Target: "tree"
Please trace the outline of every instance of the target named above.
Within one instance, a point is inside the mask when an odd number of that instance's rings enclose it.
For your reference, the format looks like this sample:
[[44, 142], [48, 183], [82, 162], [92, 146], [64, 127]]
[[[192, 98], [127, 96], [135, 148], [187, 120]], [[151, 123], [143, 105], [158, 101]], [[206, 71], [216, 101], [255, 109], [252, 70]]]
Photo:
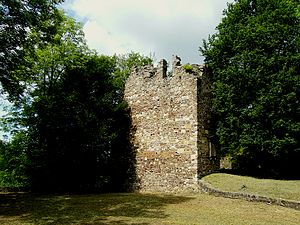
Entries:
[[236, 0], [235, 3], [229, 4], [222, 21], [217, 27], [218, 32], [209, 37], [208, 41], [204, 41], [203, 46], [200, 50], [205, 57], [205, 61], [212, 73], [213, 85], [213, 109], [216, 119], [216, 133], [222, 148], [220, 153], [232, 156], [235, 163], [241, 169], [256, 171], [266, 171], [273, 174], [292, 173], [298, 164], [295, 160], [299, 158], [300, 138], [300, 67], [299, 63], [300, 57], [300, 16], [299, 12], [300, 6], [299, 1], [291, 0]]
[[[26, 157], [26, 178], [32, 189], [41, 191], [50, 190], [54, 191], [65, 190], [69, 191], [96, 190], [121, 190], [129, 187], [130, 177], [133, 173], [132, 154], [128, 138], [129, 134], [130, 122], [127, 110], [127, 106], [123, 99], [123, 91], [125, 78], [129, 75], [128, 68], [134, 63], [141, 66], [149, 62], [148, 58], [141, 56], [137, 53], [131, 53], [127, 56], [117, 57], [100, 56], [87, 48], [81, 26], [72, 19], [60, 14], [61, 21], [56, 32], [52, 37], [52, 41], [36, 48], [34, 54], [28, 55], [24, 58], [31, 67], [20, 65], [15, 72], [20, 78], [29, 74], [31, 78], [26, 80], [26, 85], [23, 96], [16, 101], [10, 117], [6, 120], [7, 129], [14, 130], [14, 137], [21, 136], [18, 140], [25, 144], [19, 149]], [[13, 147], [2, 153], [6, 156], [15, 151]], [[17, 168], [14, 163], [11, 168]]]
[[[59, 126], [60, 118], [54, 116], [59, 114], [61, 108], [55, 108], [61, 101], [58, 91], [61, 85], [67, 69], [69, 70], [74, 67], [78, 67], [86, 62], [88, 57], [92, 53], [87, 47], [81, 27], [75, 20], [64, 16], [63, 11], [57, 11], [58, 15], [61, 20], [54, 35], [52, 35], [51, 42], [44, 43], [35, 47], [34, 52], [24, 48], [24, 54], [23, 63], [19, 65], [15, 65], [14, 74], [17, 77], [27, 77], [23, 82], [23, 95], [18, 97], [17, 101], [14, 101], [14, 105], [4, 123], [4, 128], [12, 133], [13, 139], [17, 139], [17, 141], [25, 143], [21, 151], [26, 155], [27, 162], [27, 178], [33, 186], [44, 179], [50, 171], [49, 166], [50, 162], [53, 158], [45, 159], [54, 150], [49, 148], [51, 140], [43, 135], [43, 131], [50, 131]], [[18, 152], [15, 148], [16, 144], [12, 145], [11, 142], [6, 145], [12, 147], [3, 152], [4, 156], [14, 154], [9, 152]], [[39, 177], [39, 173], [46, 176]], [[35, 34], [31, 31], [31, 35]], [[56, 105], [57, 98], [59, 100]], [[13, 163], [12, 167], [16, 166]]]
[[[64, 75], [66, 71], [66, 68], [78, 67], [86, 61], [88, 56], [94, 54], [88, 47], [85, 40], [84, 33], [80, 24], [73, 19], [64, 15], [63, 11], [59, 11], [58, 13], [61, 20], [57, 29], [56, 34], [52, 36], [52, 41], [40, 48], [36, 48], [33, 57], [26, 57], [26, 62], [32, 66], [30, 68], [22, 66], [18, 68], [17, 73], [21, 77], [27, 76], [25, 75], [30, 73], [30, 78], [25, 82], [26, 86], [24, 88], [25, 92], [32, 96], [41, 94], [46, 95], [51, 93], [54, 86]], [[35, 93], [35, 91], [41, 91], [44, 93]]]
[[[103, 190], [117, 191], [129, 189], [134, 175], [134, 153], [129, 141], [130, 121], [127, 105], [123, 99], [124, 79], [119, 79], [128, 76], [127, 70], [122, 69], [120, 62], [117, 57], [99, 56], [91, 53], [76, 59], [75, 63], [68, 64], [70, 53], [64, 61], [67, 66], [58, 80], [52, 87], [50, 92], [36, 91], [37, 96], [27, 111], [26, 120], [30, 119], [29, 130], [32, 140], [30, 149], [34, 150], [32, 157], [32, 186], [41, 190], [46, 188], [68, 190]], [[141, 60], [136, 60], [136, 65], [143, 66], [147, 58]], [[123, 57], [122, 62], [133, 61], [130, 54], [128, 58]], [[140, 59], [145, 58], [135, 52], [134, 56]], [[40, 90], [51, 86], [42, 84]]]
[[115, 69], [115, 60], [106, 56], [90, 56], [90, 57], [81, 64], [76, 67], [68, 67], [59, 81], [54, 84], [51, 88], [51, 92], [46, 93], [38, 92], [39, 94], [30, 107], [30, 114], [25, 117], [29, 120], [29, 132], [32, 140], [30, 149], [35, 151], [31, 152], [32, 166], [32, 183], [35, 188], [43, 189], [50, 188], [53, 190], [64, 190], [101, 189], [104, 184], [110, 180], [108, 165], [114, 140], [118, 134], [113, 130], [116, 125], [114, 115], [121, 101], [115, 97], [116, 90], [112, 80], [112, 74]]
[[11, 141], [7, 143], [0, 141], [0, 187], [24, 187], [28, 185], [28, 175], [26, 170], [28, 161], [26, 153], [27, 143], [27, 137], [25, 132], [20, 132], [15, 135]]
[[25, 61], [25, 57], [32, 54], [37, 47], [49, 42], [54, 34], [56, 33], [57, 26], [61, 20], [60, 15], [55, 6], [63, 0], [30, 0], [26, 1], [12, 0], [0, 0], [0, 44], [1, 42], [0, 51], [0, 82], [4, 91], [10, 94], [10, 98], [18, 98], [23, 91], [23, 82], [27, 80], [30, 76], [20, 77], [14, 71], [21, 65], [25, 66], [29, 63]]
[[136, 52], [129, 52], [131, 53], [120, 55], [116, 55], [114, 56], [117, 62], [118, 72], [115, 73], [118, 74], [119, 80], [120, 78], [124, 85], [126, 80], [130, 74], [132, 69], [135, 67], [141, 67], [152, 64], [154, 60], [154, 59], [153, 55], [147, 56], [142, 55]]

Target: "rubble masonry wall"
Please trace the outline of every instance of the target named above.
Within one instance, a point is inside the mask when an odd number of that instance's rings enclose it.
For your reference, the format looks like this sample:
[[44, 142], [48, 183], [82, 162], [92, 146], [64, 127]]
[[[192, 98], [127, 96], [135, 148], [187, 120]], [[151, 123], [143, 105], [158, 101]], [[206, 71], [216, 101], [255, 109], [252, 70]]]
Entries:
[[141, 69], [135, 69], [129, 77], [126, 83], [125, 92], [125, 98], [130, 108], [132, 123], [132, 144], [136, 150], [136, 163], [137, 185], [138, 189], [142, 191], [159, 191], [168, 192], [172, 191], [195, 190], [197, 187], [199, 177], [212, 171], [218, 166], [216, 160], [211, 156], [215, 156], [215, 151], [209, 137], [210, 111], [210, 86], [208, 77], [205, 74], [205, 67], [197, 65], [181, 66], [180, 60], [177, 56], [173, 61], [172, 76], [167, 76], [167, 64], [165, 60], [161, 61], [158, 67], [148, 66]]

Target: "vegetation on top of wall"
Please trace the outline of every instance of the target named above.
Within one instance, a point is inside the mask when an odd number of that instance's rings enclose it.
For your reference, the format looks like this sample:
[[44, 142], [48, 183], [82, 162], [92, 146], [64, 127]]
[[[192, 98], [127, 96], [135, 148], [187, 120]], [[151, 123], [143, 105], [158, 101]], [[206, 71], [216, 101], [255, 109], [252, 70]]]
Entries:
[[193, 71], [193, 66], [189, 64], [186, 64], [182, 66], [185, 71], [185, 72], [190, 73], [194, 72]]

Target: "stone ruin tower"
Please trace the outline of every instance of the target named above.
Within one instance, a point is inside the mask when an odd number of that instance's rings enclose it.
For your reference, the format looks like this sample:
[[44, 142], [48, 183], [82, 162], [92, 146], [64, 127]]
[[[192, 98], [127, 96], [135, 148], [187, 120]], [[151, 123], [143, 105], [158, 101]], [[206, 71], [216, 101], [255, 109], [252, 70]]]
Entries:
[[209, 173], [218, 168], [219, 164], [216, 158], [216, 154], [210, 131], [210, 83], [204, 66], [196, 65], [181, 65], [179, 56], [173, 57], [172, 72], [171, 76], [167, 74], [167, 61], [161, 60], [158, 67], [146, 66], [143, 68], [135, 68], [127, 80], [125, 88], [125, 100], [127, 101], [131, 111], [132, 126], [131, 135], [131, 142], [136, 151], [136, 188], [142, 191], [161, 191], [166, 192], [189, 190], [197, 190], [199, 177]]

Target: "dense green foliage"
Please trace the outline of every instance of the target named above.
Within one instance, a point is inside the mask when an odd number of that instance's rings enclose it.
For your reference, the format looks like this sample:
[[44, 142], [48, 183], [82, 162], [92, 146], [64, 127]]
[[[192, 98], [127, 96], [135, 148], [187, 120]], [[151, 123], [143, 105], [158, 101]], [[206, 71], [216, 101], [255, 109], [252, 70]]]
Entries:
[[9, 93], [11, 98], [15, 98], [22, 94], [24, 86], [22, 82], [30, 78], [30, 74], [28, 74], [24, 77], [20, 77], [15, 72], [22, 65], [30, 66], [25, 59], [25, 57], [31, 54], [37, 46], [41, 46], [51, 41], [52, 37], [56, 32], [58, 26], [61, 20], [60, 15], [55, 5], [63, 0], [30, 0], [26, 1], [12, 0], [1, 0], [0, 3], [0, 60], [0, 82], [4, 90]]
[[[75, 190], [103, 188], [104, 183], [111, 182], [112, 176], [112, 159], [112, 155], [121, 148], [120, 154], [126, 154], [126, 141], [127, 133], [120, 131], [129, 127], [129, 122], [125, 112], [125, 106], [118, 94], [119, 87], [113, 84], [112, 74], [115, 70], [116, 65], [114, 59], [104, 56], [91, 56], [79, 66], [68, 69], [62, 78], [52, 88], [50, 93], [39, 95], [27, 109], [25, 117], [28, 123], [30, 139], [30, 148], [31, 172], [30, 170], [31, 183], [34, 188], [45, 189], [45, 188], [58, 189]], [[127, 169], [118, 164], [120, 179], [122, 179], [122, 175]], [[124, 143], [119, 143], [121, 138]]]
[[236, 0], [235, 3], [229, 4], [222, 21], [217, 27], [218, 32], [205, 41], [201, 51], [213, 75], [213, 111], [216, 117], [216, 131], [222, 150], [222, 154], [232, 156], [234, 161], [239, 168], [249, 171], [256, 171], [260, 173], [263, 171], [277, 175], [284, 173], [289, 174], [299, 171], [300, 141], [300, 63], [300, 3], [296, 0]]
[[25, 132], [20, 132], [14, 136], [12, 140], [8, 143], [0, 141], [0, 187], [23, 187], [28, 185], [28, 177], [26, 171], [28, 160], [26, 153], [27, 143], [27, 137]]
[[37, 47], [34, 52], [26, 55], [24, 64], [18, 66], [14, 73], [19, 77], [30, 75], [24, 84], [23, 95], [16, 100], [9, 114], [3, 122], [3, 128], [12, 133], [12, 140], [7, 143], [3, 142], [0, 147], [0, 186], [27, 186], [33, 190], [44, 191], [81, 191], [85, 190], [114, 191], [128, 189], [134, 178], [134, 152], [130, 145], [129, 140], [130, 119], [126, 104], [123, 99], [123, 92], [125, 81], [133, 65], [142, 66], [153, 62], [150, 58], [133, 52], [123, 56], [100, 56], [87, 48], [81, 26], [72, 19], [64, 16], [62, 12], [58, 12], [61, 21], [50, 42], [44, 43], [42, 47]]

